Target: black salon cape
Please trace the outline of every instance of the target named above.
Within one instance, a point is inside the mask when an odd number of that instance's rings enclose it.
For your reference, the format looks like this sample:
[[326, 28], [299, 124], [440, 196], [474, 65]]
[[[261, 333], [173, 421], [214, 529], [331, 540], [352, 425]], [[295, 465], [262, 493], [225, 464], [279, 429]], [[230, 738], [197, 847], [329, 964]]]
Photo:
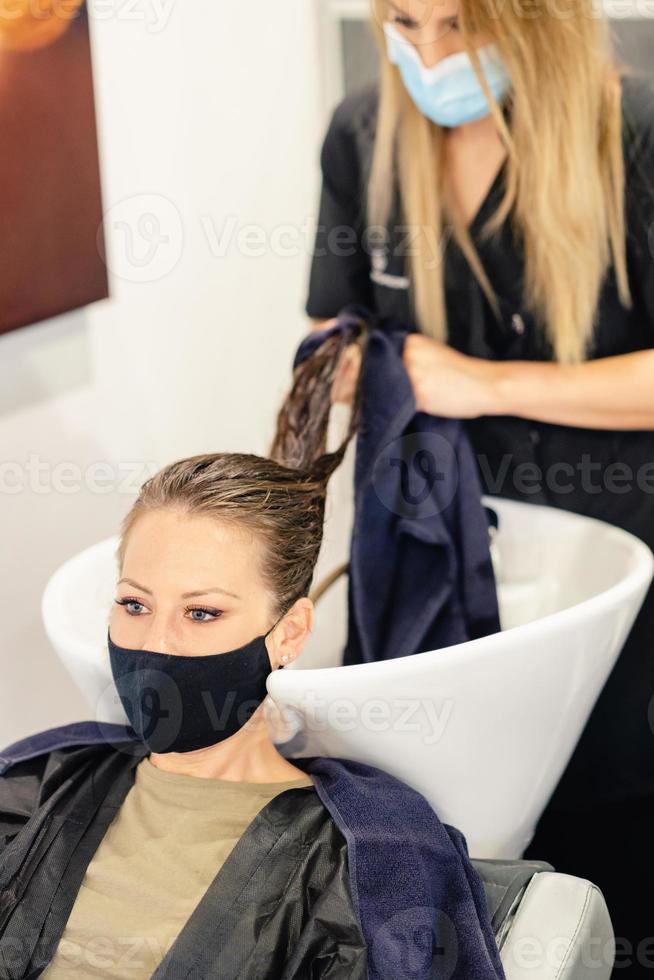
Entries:
[[361, 304], [348, 304], [339, 311], [337, 325], [307, 335], [295, 353], [294, 368], [311, 356], [329, 337], [342, 332], [358, 333], [363, 320], [369, 333], [361, 374], [361, 415], [354, 470], [354, 520], [350, 546], [348, 592], [348, 633], [342, 660], [345, 665], [397, 658], [452, 646], [500, 631], [497, 592], [489, 546], [489, 522], [482, 500], [481, 482], [471, 445], [461, 421], [417, 411], [413, 388], [403, 360], [404, 344], [414, 327], [393, 317], [380, 317]]
[[[156, 980], [423, 980], [500, 980], [504, 975], [490, 923], [483, 886], [468, 857], [465, 840], [457, 829], [442, 824], [422, 795], [379, 769], [349, 760], [313, 757], [293, 759], [294, 764], [311, 775], [315, 786], [283, 790], [259, 812], [236, 845], [152, 977]], [[134, 781], [136, 766], [149, 751], [128, 726], [85, 721], [47, 730], [13, 744], [0, 753], [0, 980], [30, 980], [40, 975], [54, 955], [90, 861]]]

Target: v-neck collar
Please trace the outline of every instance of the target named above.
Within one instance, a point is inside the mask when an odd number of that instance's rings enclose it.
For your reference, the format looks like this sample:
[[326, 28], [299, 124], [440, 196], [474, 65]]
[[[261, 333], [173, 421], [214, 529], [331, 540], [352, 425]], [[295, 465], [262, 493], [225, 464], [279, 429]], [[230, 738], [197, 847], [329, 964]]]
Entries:
[[468, 222], [467, 227], [469, 233], [473, 238], [478, 236], [482, 226], [489, 216], [496, 202], [496, 198], [506, 174], [508, 160], [508, 156], [505, 156], [486, 194], [472, 219]]
[[180, 980], [179, 964], [183, 962], [185, 970], [184, 976], [193, 975], [193, 969], [203, 953], [201, 936], [213, 935], [215, 946], [221, 930], [226, 927], [236, 905], [249, 885], [258, 873], [264, 880], [267, 876], [262, 868], [266, 863], [275, 861], [275, 855], [281, 847], [286, 855], [292, 850], [300, 856], [308, 844], [297, 841], [294, 834], [296, 813], [293, 807], [284, 805], [289, 794], [311, 791], [312, 787], [298, 787], [282, 791], [270, 800], [255, 816], [226, 858], [159, 965], [151, 976], [151, 980]]
[[[507, 152], [486, 194], [482, 200], [475, 214], [466, 226], [469, 233], [473, 238], [477, 237], [483, 225], [493, 210], [499, 192], [504, 182], [507, 172], [509, 156]], [[510, 129], [513, 109], [511, 100], [507, 99], [500, 107], [506, 124]]]

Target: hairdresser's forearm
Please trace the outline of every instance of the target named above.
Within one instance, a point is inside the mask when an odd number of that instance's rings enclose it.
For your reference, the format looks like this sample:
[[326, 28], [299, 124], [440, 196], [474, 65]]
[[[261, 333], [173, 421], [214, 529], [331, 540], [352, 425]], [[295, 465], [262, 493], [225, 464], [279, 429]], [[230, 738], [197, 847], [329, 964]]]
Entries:
[[562, 365], [551, 362], [515, 361], [493, 362], [493, 414], [511, 415], [554, 423], [592, 428], [631, 429], [654, 429], [654, 349], [587, 361], [577, 365]]

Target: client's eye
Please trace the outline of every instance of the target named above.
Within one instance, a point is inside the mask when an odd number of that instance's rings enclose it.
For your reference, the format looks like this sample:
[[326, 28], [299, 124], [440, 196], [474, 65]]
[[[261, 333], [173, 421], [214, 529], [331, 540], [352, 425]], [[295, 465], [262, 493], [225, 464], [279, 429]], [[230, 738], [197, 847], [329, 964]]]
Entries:
[[[190, 618], [196, 622], [210, 622], [220, 617], [223, 614], [221, 610], [204, 607], [190, 606], [186, 608], [186, 613], [191, 613]], [[208, 616], [210, 618], [203, 618]]]
[[142, 611], [146, 608], [142, 603], [135, 599], [127, 598], [122, 598], [120, 599], [115, 599], [116, 604], [125, 607], [126, 611], [129, 615], [136, 616], [141, 615]]

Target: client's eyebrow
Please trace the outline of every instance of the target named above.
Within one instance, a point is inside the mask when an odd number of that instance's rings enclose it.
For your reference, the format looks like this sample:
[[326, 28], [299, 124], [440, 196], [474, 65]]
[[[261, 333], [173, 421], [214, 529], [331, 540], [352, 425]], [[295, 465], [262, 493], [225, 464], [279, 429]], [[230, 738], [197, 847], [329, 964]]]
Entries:
[[212, 593], [220, 593], [239, 600], [241, 597], [233, 593], [219, 587], [213, 587], [208, 589], [188, 592], [182, 594], [182, 598], [188, 598], [197, 597]]
[[[220, 593], [239, 600], [241, 597], [233, 593], [219, 587], [212, 587], [205, 590], [197, 590], [183, 593], [181, 597], [186, 598], [198, 597], [212, 593]], [[126, 583], [147, 594], [152, 595], [152, 591], [129, 578], [125, 577], [120, 579], [117, 584]]]

